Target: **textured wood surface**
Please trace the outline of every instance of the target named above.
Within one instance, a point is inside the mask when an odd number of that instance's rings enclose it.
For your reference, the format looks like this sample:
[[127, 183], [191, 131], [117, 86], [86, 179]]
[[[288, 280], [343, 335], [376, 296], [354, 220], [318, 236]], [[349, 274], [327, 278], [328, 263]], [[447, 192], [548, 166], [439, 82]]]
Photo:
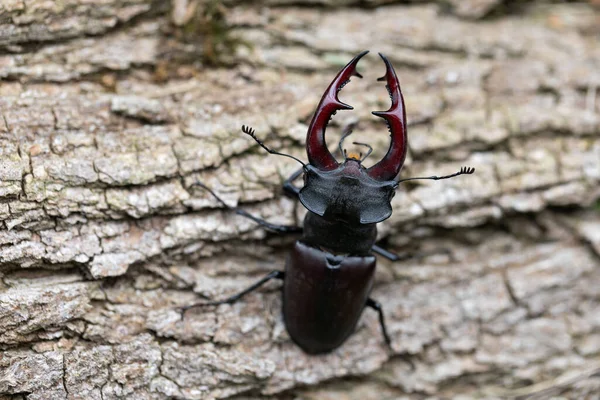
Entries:
[[[208, 30], [196, 27], [197, 41], [189, 38], [192, 1], [106, 0], [8, 0], [0, 8], [0, 399], [315, 399], [548, 398], [597, 399], [600, 392], [600, 50], [600, 13], [593, 2], [556, 4], [479, 0], [393, 4], [387, 1], [289, 1], [225, 2], [227, 36], [245, 41], [234, 53], [219, 54], [222, 67], [205, 65], [207, 43]], [[465, 164], [476, 168], [475, 175], [444, 181], [404, 185], [393, 201], [394, 215], [380, 226], [382, 246], [395, 251], [434, 252], [428, 257], [393, 263], [380, 259], [374, 296], [383, 303], [393, 341], [393, 352], [384, 347], [375, 313], [367, 310], [352, 338], [332, 355], [307, 356], [290, 342], [282, 322], [278, 282], [234, 305], [189, 312], [183, 322], [176, 308], [204, 298], [217, 299], [236, 292], [272, 269], [282, 269], [292, 237], [278, 237], [225, 210], [193, 182], [202, 181], [233, 204], [277, 223], [294, 224], [303, 217], [302, 207], [281, 195], [281, 182], [298, 167], [292, 160], [267, 155], [238, 128], [250, 124], [268, 145], [305, 159], [303, 146], [308, 122], [323, 91], [341, 66], [363, 49], [373, 50], [358, 66], [365, 79], [353, 79], [340, 96], [356, 110], [337, 113], [327, 133], [333, 149], [343, 126], [360, 120], [352, 138], [375, 146], [367, 166], [381, 158], [389, 143], [385, 125], [369, 113], [389, 106], [384, 86], [374, 80], [385, 71], [375, 52], [384, 52], [396, 66], [408, 107], [410, 152], [402, 177], [453, 173]]]

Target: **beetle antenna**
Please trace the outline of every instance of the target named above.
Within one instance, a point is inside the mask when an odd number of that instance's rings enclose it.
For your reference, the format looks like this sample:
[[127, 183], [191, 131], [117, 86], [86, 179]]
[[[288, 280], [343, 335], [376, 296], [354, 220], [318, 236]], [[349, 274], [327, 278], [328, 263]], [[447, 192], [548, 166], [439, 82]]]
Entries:
[[475, 169], [476, 168], [468, 167], [463, 167], [459, 170], [460, 171], [453, 174], [448, 175], [444, 176], [419, 177], [407, 178], [396, 181], [398, 183], [399, 183], [411, 180], [437, 180], [446, 179], [466, 174], [470, 174], [474, 173]]
[[297, 158], [291, 155], [282, 153], [279, 152], [271, 149], [265, 145], [262, 141], [257, 138], [255, 134], [255, 130], [251, 127], [250, 126], [242, 125], [242, 131], [246, 134], [250, 136], [264, 149], [269, 153], [286, 157], [293, 159], [302, 164], [304, 168], [306, 168], [306, 164]]
[[364, 146], [368, 148], [368, 151], [366, 155], [360, 159], [360, 162], [364, 161], [372, 152], [373, 150], [372, 146], [371, 146], [368, 144], [360, 142], [353, 142], [353, 144], [358, 145]]

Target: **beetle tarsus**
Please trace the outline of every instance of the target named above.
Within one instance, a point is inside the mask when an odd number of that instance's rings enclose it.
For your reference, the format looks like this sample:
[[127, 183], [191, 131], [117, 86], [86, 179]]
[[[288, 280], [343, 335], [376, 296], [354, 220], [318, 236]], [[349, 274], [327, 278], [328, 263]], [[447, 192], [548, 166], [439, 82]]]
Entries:
[[453, 174], [442, 176], [419, 177], [415, 177], [402, 179], [397, 181], [397, 183], [399, 183], [412, 180], [439, 180], [452, 178], [457, 176], [464, 175], [473, 174], [475, 170], [475, 168], [471, 167], [461, 167], [461, 169], [457, 172]]
[[380, 325], [384, 339], [387, 345], [392, 348], [391, 344], [391, 340], [388, 334], [387, 328], [386, 326], [384, 314], [381, 304], [372, 298], [368, 298], [366, 305], [371, 308], [378, 312]]
[[223, 300], [199, 303], [192, 304], [181, 308], [181, 318], [183, 321], [186, 311], [192, 308], [211, 306], [217, 306], [223, 304], [232, 304], [246, 295], [252, 292], [260, 287], [272, 279], [278, 279], [283, 280], [285, 276], [285, 272], [276, 270], [271, 272], [261, 279], [252, 285], [240, 292]]

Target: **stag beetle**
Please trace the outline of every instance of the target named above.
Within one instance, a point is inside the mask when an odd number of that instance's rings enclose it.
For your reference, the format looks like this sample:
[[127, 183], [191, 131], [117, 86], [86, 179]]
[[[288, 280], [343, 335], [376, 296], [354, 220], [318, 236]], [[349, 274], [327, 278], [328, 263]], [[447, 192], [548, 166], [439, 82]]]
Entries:
[[[384, 158], [368, 169], [361, 163], [372, 151], [371, 147], [363, 143], [354, 143], [370, 148], [365, 157], [343, 151], [344, 161], [340, 164], [325, 145], [325, 131], [328, 121], [339, 110], [350, 110], [354, 108], [338, 100], [338, 93], [352, 76], [362, 77], [356, 70], [357, 62], [369, 52], [364, 51], [352, 59], [337, 75], [324, 94], [310, 123], [306, 141], [308, 165], [293, 156], [272, 150], [257, 138], [252, 128], [243, 125], [242, 130], [269, 153], [289, 157], [301, 163], [302, 167], [285, 182], [284, 189], [288, 194], [296, 197], [307, 210], [303, 228], [290, 226], [274, 225], [240, 209], [229, 206], [203, 183], [197, 183], [225, 206], [269, 229], [281, 233], [302, 232], [302, 238], [295, 243], [288, 256], [284, 271], [273, 271], [245, 290], [225, 300], [193, 304], [183, 308], [182, 316], [192, 307], [232, 303], [274, 278], [283, 280], [283, 317], [286, 328], [293, 341], [307, 353], [314, 354], [330, 352], [340, 346], [353, 331], [365, 306], [377, 311], [383, 336], [387, 345], [391, 343], [381, 305], [369, 296], [373, 284], [376, 262], [375, 253], [394, 261], [402, 258], [375, 245], [377, 233], [376, 224], [390, 217], [392, 212], [391, 201], [400, 183], [408, 180], [425, 179], [438, 180], [475, 172], [473, 168], [462, 168], [459, 172], [445, 176], [418, 177], [395, 180], [404, 162], [407, 151], [407, 128], [404, 102], [397, 76], [389, 60], [380, 53], [386, 67], [386, 74], [377, 81], [386, 81], [392, 104], [390, 110], [372, 112], [387, 122], [391, 136], [391, 144]], [[304, 173], [304, 185], [300, 190], [291, 183]], [[346, 131], [339, 143], [340, 151], [344, 140], [352, 131]]]

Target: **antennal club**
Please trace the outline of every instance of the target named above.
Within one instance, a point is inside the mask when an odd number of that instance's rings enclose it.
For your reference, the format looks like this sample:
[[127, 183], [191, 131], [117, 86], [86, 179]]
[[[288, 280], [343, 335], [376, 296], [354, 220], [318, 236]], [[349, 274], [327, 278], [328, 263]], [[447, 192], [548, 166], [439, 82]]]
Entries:
[[399, 183], [412, 180], [439, 180], [452, 178], [457, 176], [464, 175], [473, 174], [475, 170], [475, 168], [471, 167], [461, 167], [461, 169], [457, 172], [453, 174], [442, 176], [419, 177], [415, 177], [402, 179], [397, 181], [397, 183]]
[[254, 139], [261, 147], [271, 154], [279, 155], [293, 159], [302, 164], [304, 168], [306, 168], [306, 164], [297, 158], [291, 155], [282, 153], [279, 152], [271, 149], [265, 145], [262, 141], [257, 138], [255, 134], [255, 130], [249, 126], [243, 125], [242, 126], [242, 132], [248, 135]]

